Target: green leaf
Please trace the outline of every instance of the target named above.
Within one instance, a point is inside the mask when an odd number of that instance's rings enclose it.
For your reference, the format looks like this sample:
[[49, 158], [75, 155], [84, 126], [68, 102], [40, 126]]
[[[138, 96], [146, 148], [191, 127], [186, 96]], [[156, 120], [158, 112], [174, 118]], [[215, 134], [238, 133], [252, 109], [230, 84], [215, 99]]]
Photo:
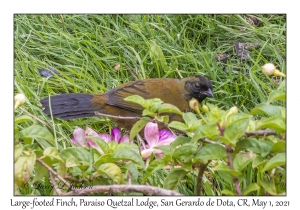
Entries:
[[144, 109], [142, 113], [142, 116], [151, 116], [152, 117], [156, 115], [157, 114], [153, 112], [148, 109]]
[[286, 164], [286, 153], [280, 153], [270, 159], [266, 164], [264, 167], [265, 168], [261, 171], [264, 172], [274, 168], [278, 166], [281, 166]]
[[138, 95], [132, 95], [130, 96], [129, 96], [125, 98], [124, 97], [124, 101], [127, 101], [139, 104], [140, 105], [144, 108], [149, 108], [147, 107], [146, 106], [146, 102], [144, 98]]
[[249, 123], [249, 119], [241, 119], [234, 122], [227, 127], [225, 128], [224, 137], [230, 140], [231, 143], [235, 145], [239, 138], [243, 135], [247, 128]]
[[188, 143], [192, 140], [190, 138], [183, 136], [178, 136], [175, 141], [172, 142], [170, 147], [171, 147], [172, 150], [176, 148], [177, 146], [183, 144]]
[[117, 150], [113, 153], [111, 157], [114, 158], [121, 160], [130, 160], [136, 163], [144, 169], [145, 169], [145, 166], [144, 161], [143, 161], [141, 156], [136, 152], [132, 150], [124, 148]]
[[254, 108], [252, 109], [250, 113], [254, 115], [255, 114], [266, 114], [272, 116], [277, 116], [281, 117], [282, 116], [282, 112], [286, 113], [285, 112], [285, 108], [280, 106], [277, 106], [269, 104], [260, 104], [258, 105]]
[[275, 183], [274, 179], [269, 180], [271, 181], [261, 181], [261, 185], [265, 190], [267, 192], [271, 195], [277, 195], [277, 192]]
[[129, 163], [124, 165], [123, 168], [127, 169], [130, 173], [131, 177], [132, 183], [137, 183], [137, 181], [139, 173], [135, 164], [131, 162]]
[[14, 120], [14, 124], [16, 125], [23, 122], [28, 121], [30, 121], [34, 123], [35, 121], [33, 118], [27, 115], [22, 115], [20, 116], [15, 118]]
[[168, 65], [167, 64], [166, 59], [159, 45], [158, 45], [153, 41], [152, 40], [149, 42], [150, 48], [150, 56], [153, 62], [156, 63], [158, 62], [163, 70], [165, 72], [169, 72], [170, 69]]
[[96, 167], [97, 168], [104, 163], [114, 163], [118, 161], [118, 159], [114, 158], [111, 157], [112, 154], [106, 154], [102, 156], [94, 163], [95, 168]]
[[148, 177], [154, 174], [154, 172], [165, 167], [167, 165], [163, 159], [154, 159], [154, 160], [150, 162], [149, 166], [148, 166], [144, 177], [143, 178], [142, 183], [144, 184], [147, 180]]
[[233, 162], [233, 167], [236, 171], [240, 171], [240, 172], [251, 162], [252, 162], [253, 159], [249, 157], [249, 154], [245, 153], [241, 153], [243, 154], [238, 154], [234, 157]]
[[26, 128], [21, 131], [20, 132], [20, 138], [27, 139], [33, 139], [31, 138], [40, 139], [38, 138], [44, 139], [48, 141], [54, 145], [55, 144], [53, 135], [45, 128], [39, 125], [32, 125]]
[[142, 118], [134, 124], [130, 132], [130, 140], [132, 140], [144, 127], [150, 120], [150, 118]]
[[189, 128], [183, 123], [178, 121], [171, 121], [173, 122], [169, 123], [169, 127], [179, 130], [184, 131], [185, 131]]
[[18, 158], [14, 165], [14, 178], [15, 182], [19, 187], [24, 188], [29, 181], [30, 179], [30, 177], [33, 173], [34, 166], [36, 161], [36, 154], [34, 153], [29, 154], [31, 155], [23, 155]]
[[[32, 183], [34, 183], [40, 180], [48, 174], [48, 169], [46, 167], [42, 165], [38, 162], [36, 162], [35, 167], [35, 175], [33, 181], [32, 179]], [[43, 160], [45, 163], [45, 158]]]
[[107, 163], [100, 165], [100, 166], [97, 171], [99, 174], [103, 173], [107, 175], [112, 179], [114, 183], [121, 184], [123, 183], [122, 171], [121, 170], [116, 164], [112, 163]]
[[250, 183], [252, 184], [249, 184], [243, 192], [242, 194], [245, 196], [245, 195], [249, 195], [251, 192], [256, 191], [260, 189], [260, 186], [259, 185], [255, 183]]
[[258, 140], [254, 138], [248, 138], [241, 140], [237, 142], [235, 151], [237, 152], [241, 150], [246, 149], [254, 152], [255, 153], [261, 154], [262, 157], [264, 157], [269, 154], [272, 148], [271, 142], [267, 142], [266, 140]]
[[171, 104], [165, 103], [161, 105], [158, 109], [158, 113], [173, 113], [177, 114], [182, 115], [182, 112], [175, 106]]
[[258, 155], [257, 155], [255, 159], [254, 159], [252, 164], [252, 168], [255, 168], [261, 165], [264, 165], [267, 161], [268, 160], [263, 160], [262, 156]]
[[286, 151], [286, 141], [282, 140], [281, 140], [277, 141], [277, 142], [273, 144], [272, 148], [272, 152], [279, 153], [277, 152], [282, 152]]
[[105, 142], [105, 141], [98, 137], [92, 136], [87, 136], [85, 137], [93, 140], [94, 140], [96, 144], [97, 144], [104, 153], [108, 153], [109, 148], [108, 143]]
[[229, 115], [226, 122], [226, 126], [228, 126], [235, 122], [239, 120], [245, 119], [249, 119], [253, 116], [252, 115], [241, 113], [237, 113], [235, 114]]
[[220, 145], [216, 144], [209, 144], [203, 147], [197, 152], [196, 157], [198, 159], [204, 161], [216, 159], [222, 159], [226, 157], [227, 156], [226, 149]]
[[230, 169], [230, 167], [226, 165], [222, 164], [220, 164], [216, 166], [211, 170], [217, 171], [221, 171], [226, 172], [233, 176], [237, 177], [242, 175], [242, 173], [238, 171]]
[[228, 196], [235, 196], [238, 194], [234, 192], [227, 189], [225, 189], [221, 191], [222, 194]]
[[271, 92], [268, 98], [268, 103], [271, 103], [277, 100], [286, 101], [286, 92], [282, 90], [275, 90]]
[[14, 160], [15, 162], [18, 158], [19, 157], [20, 157], [23, 151], [23, 146], [20, 144], [19, 144], [15, 146], [14, 149]]
[[184, 145], [177, 148], [175, 150], [172, 155], [172, 158], [175, 159], [176, 159], [182, 162], [186, 162], [190, 160], [195, 157], [195, 154], [197, 150], [197, 147], [195, 145], [189, 144], [184, 144]]
[[198, 129], [202, 124], [201, 120], [198, 119], [195, 114], [191, 112], [186, 112], [188, 113], [183, 113], [183, 118], [185, 122], [185, 123], [187, 126], [189, 131], [194, 131]]
[[206, 124], [201, 126], [195, 133], [194, 138], [193, 136], [192, 141], [198, 140], [202, 138], [207, 138], [212, 140], [216, 138], [220, 133], [218, 128], [216, 124], [214, 123], [212, 124]]
[[286, 86], [286, 80], [284, 80], [278, 85], [280, 86], [276, 89], [281, 90], [285, 90]]
[[274, 130], [280, 133], [285, 133], [286, 131], [286, 123], [283, 119], [283, 118], [278, 117], [274, 116], [274, 117], [267, 118], [260, 120], [256, 123], [256, 127], [257, 129], [264, 128], [269, 128]]
[[44, 155], [45, 156], [46, 156], [60, 160], [62, 160], [62, 158], [60, 157], [58, 152], [56, 148], [54, 147], [49, 147], [45, 149], [43, 153]]
[[81, 166], [81, 164], [78, 159], [73, 156], [71, 156], [67, 158], [66, 163], [66, 167], [68, 168], [72, 167]]
[[75, 157], [77, 160], [81, 162], [81, 164], [86, 166], [90, 164], [87, 164], [92, 162], [92, 157], [91, 153], [84, 149], [85, 148], [79, 147], [72, 147], [70, 148], [64, 149], [61, 153], [61, 155], [62, 159], [66, 161], [69, 157]]
[[160, 122], [162, 122], [166, 124], [170, 123], [169, 122], [169, 116], [168, 115], [165, 115], [161, 116], [155, 116], [155, 119]]
[[187, 174], [187, 171], [182, 169], [175, 169], [169, 173], [165, 179], [164, 182], [163, 188], [171, 190], [176, 190], [177, 187], [182, 178]]

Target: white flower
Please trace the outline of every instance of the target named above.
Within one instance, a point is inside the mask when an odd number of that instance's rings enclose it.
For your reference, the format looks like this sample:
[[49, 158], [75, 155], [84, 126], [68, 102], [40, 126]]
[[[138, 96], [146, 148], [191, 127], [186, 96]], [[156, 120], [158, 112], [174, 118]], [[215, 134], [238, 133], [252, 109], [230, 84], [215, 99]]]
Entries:
[[15, 103], [15, 109], [19, 106], [25, 103], [26, 99], [25, 95], [24, 94], [20, 94], [20, 93], [14, 96], [16, 97], [14, 97]]

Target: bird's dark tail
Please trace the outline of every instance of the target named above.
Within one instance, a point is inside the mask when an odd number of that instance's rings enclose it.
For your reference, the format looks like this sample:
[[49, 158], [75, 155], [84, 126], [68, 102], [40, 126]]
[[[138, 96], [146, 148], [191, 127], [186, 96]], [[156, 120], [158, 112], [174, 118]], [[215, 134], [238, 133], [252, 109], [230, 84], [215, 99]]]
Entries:
[[50, 116], [52, 111], [53, 118], [57, 118], [64, 119], [64, 120], [71, 119], [88, 117], [95, 116], [95, 111], [99, 111], [100, 108], [99, 105], [92, 104], [91, 100], [93, 99], [94, 95], [84, 94], [79, 94], [73, 93], [71, 94], [64, 94], [52, 96], [50, 96], [51, 110], [50, 112], [49, 101], [49, 97], [44, 98], [40, 101], [45, 109], [44, 108], [44, 113]]

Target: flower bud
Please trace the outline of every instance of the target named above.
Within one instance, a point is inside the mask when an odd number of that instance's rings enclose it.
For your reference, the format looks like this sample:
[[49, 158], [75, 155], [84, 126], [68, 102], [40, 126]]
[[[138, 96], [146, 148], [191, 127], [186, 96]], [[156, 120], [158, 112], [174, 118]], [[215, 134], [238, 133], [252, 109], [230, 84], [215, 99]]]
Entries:
[[20, 93], [16, 95], [15, 95], [14, 99], [15, 101], [15, 109], [21, 105], [25, 103], [26, 98], [24, 94], [20, 94]]
[[265, 75], [273, 75], [275, 70], [276, 70], [276, 66], [275, 68], [274, 64], [270, 63], [265, 64], [263, 67], [262, 65], [262, 70]]
[[285, 77], [287, 76], [283, 73], [276, 69], [275, 68], [274, 75], [277, 76]]
[[189, 104], [190, 108], [196, 111], [196, 113], [200, 114], [198, 113], [200, 113], [199, 107], [199, 103], [197, 99], [193, 98], [189, 101]]
[[230, 115], [238, 113], [238, 109], [235, 105], [234, 107], [231, 107], [228, 113], [228, 115]]
[[203, 112], [208, 113], [209, 111], [209, 109], [207, 105], [203, 104], [202, 108]]

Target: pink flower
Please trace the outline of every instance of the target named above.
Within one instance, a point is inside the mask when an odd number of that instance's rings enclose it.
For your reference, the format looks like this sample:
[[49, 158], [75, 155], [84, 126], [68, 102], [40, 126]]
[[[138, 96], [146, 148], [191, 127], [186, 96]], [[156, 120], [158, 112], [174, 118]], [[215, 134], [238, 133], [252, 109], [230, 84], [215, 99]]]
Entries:
[[160, 150], [155, 148], [155, 147], [163, 145], [170, 145], [176, 138], [176, 136], [174, 135], [169, 131], [165, 129], [164, 129], [160, 131], [159, 132], [157, 123], [148, 122], [145, 127], [144, 130], [144, 134], [147, 145], [141, 152], [143, 158], [146, 159], [150, 157], [151, 153], [154, 153], [158, 155], [164, 153]]

